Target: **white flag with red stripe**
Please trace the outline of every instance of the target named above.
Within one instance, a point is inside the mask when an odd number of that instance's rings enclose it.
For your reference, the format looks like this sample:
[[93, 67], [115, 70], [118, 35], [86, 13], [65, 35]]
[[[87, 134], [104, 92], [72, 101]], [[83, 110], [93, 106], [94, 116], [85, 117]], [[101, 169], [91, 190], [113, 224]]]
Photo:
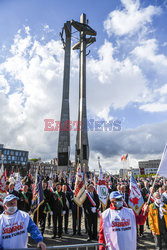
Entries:
[[83, 181], [83, 177], [81, 171], [81, 167], [79, 163], [77, 169], [76, 178], [74, 192], [74, 201], [78, 206], [82, 206], [82, 205], [85, 200], [87, 196], [86, 197], [85, 186]]
[[3, 206], [3, 201], [7, 194], [5, 188], [6, 184], [6, 180], [4, 167], [3, 162], [1, 167], [0, 174], [0, 205]]
[[107, 205], [108, 198], [109, 194], [108, 193], [108, 189], [103, 176], [103, 173], [101, 165], [99, 164], [100, 169], [99, 178], [99, 179], [97, 183], [97, 194], [99, 195], [99, 199], [103, 206], [106, 207]]

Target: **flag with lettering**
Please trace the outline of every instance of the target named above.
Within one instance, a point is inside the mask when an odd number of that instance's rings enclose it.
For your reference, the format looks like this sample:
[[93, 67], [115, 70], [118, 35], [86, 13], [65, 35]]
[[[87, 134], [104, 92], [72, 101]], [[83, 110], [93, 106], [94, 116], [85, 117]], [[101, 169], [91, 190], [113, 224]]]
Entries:
[[108, 196], [109, 198], [108, 188], [105, 181], [103, 174], [102, 168], [99, 162], [99, 169], [100, 169], [98, 182], [97, 183], [97, 194], [99, 195], [99, 199], [103, 206], [105, 207], [107, 206]]
[[139, 214], [142, 207], [144, 203], [144, 201], [140, 190], [137, 184], [136, 180], [133, 175], [132, 173], [131, 176], [130, 180], [129, 197], [128, 204], [138, 216], [138, 214]]

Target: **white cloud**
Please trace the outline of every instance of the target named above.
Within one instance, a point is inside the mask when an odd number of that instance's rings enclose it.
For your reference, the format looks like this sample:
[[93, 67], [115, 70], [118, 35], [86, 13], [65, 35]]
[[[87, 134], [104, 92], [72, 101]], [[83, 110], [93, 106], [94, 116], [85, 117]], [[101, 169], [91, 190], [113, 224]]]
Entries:
[[158, 103], [152, 103], [141, 105], [140, 108], [141, 110], [149, 112], [163, 112], [167, 111], [167, 104], [160, 103], [156, 102]]
[[147, 80], [138, 66], [131, 61], [128, 57], [121, 61], [116, 58], [115, 59], [114, 50], [112, 43], [105, 41], [104, 45], [98, 50], [99, 58], [97, 59], [92, 59], [88, 61], [88, 76], [87, 91], [89, 106], [94, 113], [102, 112], [105, 110], [109, 110], [110, 107], [119, 108], [125, 108], [125, 106], [132, 102], [142, 102], [146, 97], [148, 92], [147, 85]]
[[105, 21], [104, 23], [104, 27], [110, 37], [112, 33], [113, 33], [119, 36], [126, 35], [132, 35], [142, 29], [146, 28], [146, 25], [151, 23], [152, 21], [153, 16], [158, 15], [161, 13], [161, 8], [150, 5], [148, 7], [144, 8], [140, 8], [140, 5], [139, 0], [121, 0], [122, 5], [124, 6], [123, 10], [116, 10], [111, 12], [108, 17]]
[[137, 59], [142, 60], [148, 61], [155, 65], [159, 70], [163, 65], [163, 67], [167, 67], [167, 57], [165, 55], [157, 53], [159, 52], [159, 50], [158, 43], [156, 39], [147, 39], [149, 40], [144, 40], [144, 41], [140, 43], [140, 45], [135, 48], [132, 52], [132, 53]]
[[109, 116], [110, 110], [110, 108], [109, 107], [105, 107], [104, 109], [97, 113], [97, 116], [100, 117], [100, 118], [105, 120], [106, 121], [112, 120], [113, 118], [110, 114]]
[[166, 95], [167, 93], [167, 83], [163, 85], [163, 86], [156, 90], [156, 92], [158, 92], [162, 95]]
[[122, 154], [129, 153], [129, 166], [137, 167], [137, 162], [143, 160], [158, 159], [161, 157], [165, 144], [166, 144], [167, 132], [166, 130], [167, 122], [162, 123], [152, 124], [146, 124], [141, 126], [134, 129], [130, 129], [122, 130], [118, 132], [90, 132], [89, 135], [91, 147], [92, 147], [90, 164], [91, 168], [97, 170], [97, 156], [100, 156], [101, 160], [101, 164], [106, 170], [115, 174], [115, 170], [119, 170], [122, 166], [121, 162], [121, 158]]
[[7, 94], [9, 93], [10, 89], [10, 87], [7, 81], [3, 75], [0, 75], [0, 92]]

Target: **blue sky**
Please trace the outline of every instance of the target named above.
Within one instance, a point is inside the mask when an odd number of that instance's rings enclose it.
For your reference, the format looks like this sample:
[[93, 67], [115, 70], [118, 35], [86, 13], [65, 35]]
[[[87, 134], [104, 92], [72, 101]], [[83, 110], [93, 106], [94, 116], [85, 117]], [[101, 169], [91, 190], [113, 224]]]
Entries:
[[[1, 107], [0, 114], [2, 118], [0, 122], [0, 130], [4, 132], [0, 136], [0, 142], [10, 147], [19, 147], [30, 151], [30, 156], [35, 157], [41, 156], [44, 160], [49, 159], [57, 155], [57, 142], [58, 132], [44, 132], [44, 118], [60, 120], [64, 52], [62, 46], [59, 35], [64, 23], [69, 20], [79, 20], [81, 13], [86, 13], [89, 23], [97, 32], [97, 41], [89, 48], [91, 52], [87, 59], [87, 96], [88, 118], [103, 120], [121, 119], [122, 128], [120, 132], [89, 132], [90, 153], [90, 168], [94, 169], [97, 165], [97, 156], [100, 155], [104, 168], [109, 170], [121, 167], [120, 159], [122, 154], [128, 153], [130, 157], [130, 165], [136, 167], [138, 160], [154, 159], [159, 158], [167, 140], [167, 133], [165, 128], [167, 124], [166, 116], [167, 110], [167, 32], [166, 28], [167, 18], [166, 12], [167, 8], [167, 1], [117, 0], [67, 1], [45, 0], [0, 0], [0, 103]], [[71, 103], [70, 109], [71, 119], [76, 120], [78, 115], [78, 52], [72, 52], [71, 67], [70, 99]], [[71, 159], [74, 159], [75, 132], [71, 132]]]

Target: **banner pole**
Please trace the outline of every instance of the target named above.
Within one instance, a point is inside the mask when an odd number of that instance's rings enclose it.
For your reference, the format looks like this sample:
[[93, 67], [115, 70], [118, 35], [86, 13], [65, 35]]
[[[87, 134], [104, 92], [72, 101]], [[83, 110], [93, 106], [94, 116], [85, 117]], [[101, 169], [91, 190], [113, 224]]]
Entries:
[[77, 205], [77, 229], [79, 233], [79, 205]]
[[158, 174], [157, 172], [153, 183], [152, 189], [149, 195], [147, 202], [147, 204], [149, 204], [151, 196], [153, 192], [153, 189], [155, 185], [156, 179], [157, 181]]
[[37, 226], [38, 228], [39, 216], [39, 208], [37, 208]]
[[[158, 171], [157, 171], [153, 184], [152, 189], [149, 195], [148, 199], [146, 203], [149, 204], [151, 196], [152, 195], [155, 184], [156, 181], [158, 176]], [[145, 212], [142, 214], [145, 215]]]

